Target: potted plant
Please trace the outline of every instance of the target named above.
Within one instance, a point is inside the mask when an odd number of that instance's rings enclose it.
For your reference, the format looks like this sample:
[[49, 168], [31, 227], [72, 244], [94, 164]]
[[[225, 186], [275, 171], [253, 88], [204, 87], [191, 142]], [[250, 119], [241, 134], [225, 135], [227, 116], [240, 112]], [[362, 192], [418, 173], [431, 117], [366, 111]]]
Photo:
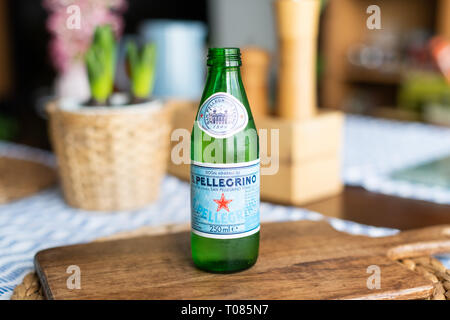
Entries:
[[123, 15], [127, 7], [127, 0], [104, 1], [94, 0], [79, 0], [75, 1], [59, 0], [42, 0], [41, 3], [48, 13], [46, 21], [46, 27], [51, 36], [48, 47], [52, 65], [57, 73], [53, 84], [55, 96], [72, 97], [80, 99], [85, 99], [89, 98], [89, 87], [84, 60], [84, 55], [91, 42], [91, 37], [95, 31], [97, 25], [110, 24], [117, 36], [121, 34], [124, 26]]
[[154, 80], [156, 48], [149, 43], [139, 49], [135, 43], [129, 43], [127, 49], [127, 60], [131, 84], [131, 93], [113, 93], [116, 64], [116, 41], [109, 25], [97, 27], [90, 47], [86, 53], [85, 58], [91, 94], [89, 101], [78, 101], [63, 98], [48, 106], [49, 120], [49, 129], [54, 150], [56, 154], [64, 196], [69, 205], [88, 210], [110, 211], [135, 209], [146, 205], [157, 198], [160, 184], [166, 169], [166, 160], [169, 150], [170, 115], [168, 110], [160, 100], [150, 98]]

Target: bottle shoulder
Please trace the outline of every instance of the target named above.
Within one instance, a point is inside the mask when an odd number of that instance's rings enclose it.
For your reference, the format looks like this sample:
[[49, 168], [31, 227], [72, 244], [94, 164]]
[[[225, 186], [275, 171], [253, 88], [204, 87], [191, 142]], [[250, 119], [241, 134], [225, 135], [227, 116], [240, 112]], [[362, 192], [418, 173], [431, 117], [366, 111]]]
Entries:
[[259, 143], [258, 134], [241, 78], [239, 68], [214, 68], [209, 70], [207, 80], [191, 132], [191, 159], [199, 162], [218, 163], [231, 163], [251, 161], [259, 158]]

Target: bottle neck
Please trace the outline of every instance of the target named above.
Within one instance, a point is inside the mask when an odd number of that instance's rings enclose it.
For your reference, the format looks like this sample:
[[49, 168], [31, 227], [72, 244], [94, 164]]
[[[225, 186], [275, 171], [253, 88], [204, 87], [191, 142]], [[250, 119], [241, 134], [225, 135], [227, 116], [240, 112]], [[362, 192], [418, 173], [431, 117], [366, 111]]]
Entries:
[[235, 96], [239, 97], [245, 94], [242, 83], [240, 69], [237, 65], [232, 67], [220, 65], [221, 66], [211, 66], [209, 67], [207, 79], [205, 89], [202, 100], [207, 99], [210, 94], [217, 92], [226, 92]]
[[238, 66], [210, 66], [208, 69], [207, 82], [208, 82], [212, 80], [217, 81], [222, 81], [227, 82], [231, 80], [229, 79], [240, 79], [241, 77], [240, 67]]
[[240, 50], [237, 48], [209, 48], [208, 55], [207, 64], [209, 68], [208, 71], [207, 82], [202, 100], [207, 98], [207, 94], [218, 92], [226, 92], [230, 94], [240, 96], [245, 95], [242, 83], [240, 71], [240, 67], [242, 64]]

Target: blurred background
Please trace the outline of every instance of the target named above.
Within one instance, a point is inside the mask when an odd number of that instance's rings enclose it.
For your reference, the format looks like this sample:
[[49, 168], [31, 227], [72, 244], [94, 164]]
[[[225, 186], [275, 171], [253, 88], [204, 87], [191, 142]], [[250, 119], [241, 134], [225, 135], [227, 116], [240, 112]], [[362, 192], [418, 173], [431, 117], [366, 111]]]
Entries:
[[[319, 106], [391, 118], [432, 122], [447, 126], [450, 122], [449, 109], [450, 91], [444, 75], [439, 71], [430, 46], [430, 39], [436, 35], [450, 37], [450, 6], [448, 0], [401, 0], [379, 1], [349, 0], [323, 1], [320, 21], [317, 71], [319, 83], [318, 88]], [[192, 2], [170, 0], [164, 1], [120, 0], [112, 10], [124, 39], [135, 37], [158, 39], [159, 43], [166, 41], [167, 59], [173, 64], [178, 62], [176, 47], [170, 48], [173, 43], [184, 46], [178, 39], [188, 39], [189, 45], [181, 66], [164, 66], [165, 61], [159, 61], [158, 68], [166, 73], [165, 79], [156, 80], [155, 95], [171, 95], [193, 99], [198, 98], [205, 76], [204, 62], [206, 46], [255, 46], [265, 50], [271, 54], [269, 87], [270, 101], [274, 100], [276, 79], [277, 43], [273, 4], [271, 0], [199, 0]], [[66, 11], [57, 12], [58, 2], [62, 5], [68, 1], [0, 0], [0, 138], [43, 148], [49, 148], [42, 108], [47, 98], [55, 95], [63, 84], [57, 82], [64, 73], [71, 79], [79, 79], [79, 56], [64, 57], [64, 52], [57, 52], [58, 44], [52, 43], [58, 19], [51, 15], [67, 15]], [[365, 10], [371, 3], [382, 6], [382, 30], [370, 30], [365, 26], [368, 15]], [[99, 18], [92, 14], [81, 17], [93, 25]], [[162, 34], [174, 26], [178, 27], [169, 40]], [[177, 76], [188, 79], [177, 83], [171, 69], [177, 70]], [[75, 50], [80, 56], [86, 46], [81, 43]], [[203, 55], [191, 57], [185, 56], [202, 49]], [[118, 79], [115, 86], [126, 85], [126, 81]], [[191, 77], [192, 88], [183, 88]], [[91, 38], [87, 33], [85, 42]], [[90, 1], [79, 1], [88, 5]]]
[[[91, 40], [93, 29], [80, 40], [80, 44], [73, 49], [73, 57], [68, 58], [64, 57], [64, 52], [56, 52], [51, 43], [52, 35], [56, 29], [65, 29], [63, 24], [58, 27], [57, 15], [70, 16], [66, 12], [67, 5], [73, 3], [89, 6], [96, 1], [70, 1], [0, 0], [0, 7], [0, 117], [0, 139], [11, 140], [26, 144], [45, 148], [49, 148], [45, 121], [42, 116], [42, 109], [45, 98], [55, 94], [55, 82], [61, 73], [70, 71], [70, 64], [78, 65], [81, 58], [75, 55], [81, 56], [86, 49]], [[206, 0], [201, 0], [191, 3], [173, 0], [165, 1], [98, 1], [106, 8], [112, 3], [118, 2], [117, 8], [113, 9], [118, 14], [116, 19], [108, 18], [120, 25], [121, 32], [125, 34], [138, 34], [140, 26], [150, 19], [162, 19], [200, 21], [206, 24], [208, 19]], [[95, 11], [87, 13], [82, 11], [82, 19], [91, 26], [103, 22], [98, 20], [111, 21], [107, 18], [95, 16]], [[62, 54], [62, 59], [69, 60], [63, 68], [55, 61]], [[71, 42], [71, 35], [68, 31], [66, 36], [62, 35], [63, 41]], [[53, 20], [49, 19], [53, 12], [56, 16]], [[79, 87], [85, 88], [82, 83]], [[50, 9], [55, 8], [56, 13]]]
[[[242, 54], [242, 78], [260, 136], [261, 180], [260, 221], [312, 220], [327, 219], [337, 230], [371, 236], [389, 235], [397, 231], [450, 223], [450, 0], [31, 0], [0, 0], [0, 239], [0, 255], [7, 253], [0, 268], [0, 298], [10, 298], [15, 287], [33, 267], [33, 256], [41, 249], [87, 241], [144, 226], [188, 223], [191, 216], [189, 156], [190, 133], [206, 78], [207, 47], [240, 47]], [[274, 174], [263, 174], [263, 170], [275, 163]], [[188, 161], [172, 162], [174, 154]], [[185, 134], [174, 138], [175, 127]]]

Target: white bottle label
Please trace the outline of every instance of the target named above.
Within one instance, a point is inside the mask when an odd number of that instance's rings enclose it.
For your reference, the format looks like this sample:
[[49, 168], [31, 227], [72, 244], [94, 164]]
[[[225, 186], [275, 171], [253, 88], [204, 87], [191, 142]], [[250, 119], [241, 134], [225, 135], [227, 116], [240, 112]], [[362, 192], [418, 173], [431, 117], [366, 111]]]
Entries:
[[199, 109], [197, 119], [197, 123], [200, 129], [209, 135], [215, 138], [228, 138], [241, 131], [248, 125], [248, 114], [244, 105], [237, 99], [228, 93], [220, 92], [212, 95], [203, 103]]
[[259, 159], [251, 162], [230, 164], [211, 164], [192, 162], [191, 167], [191, 220], [192, 232], [203, 237], [219, 239], [229, 239], [245, 237], [258, 232], [260, 227], [260, 166]]

